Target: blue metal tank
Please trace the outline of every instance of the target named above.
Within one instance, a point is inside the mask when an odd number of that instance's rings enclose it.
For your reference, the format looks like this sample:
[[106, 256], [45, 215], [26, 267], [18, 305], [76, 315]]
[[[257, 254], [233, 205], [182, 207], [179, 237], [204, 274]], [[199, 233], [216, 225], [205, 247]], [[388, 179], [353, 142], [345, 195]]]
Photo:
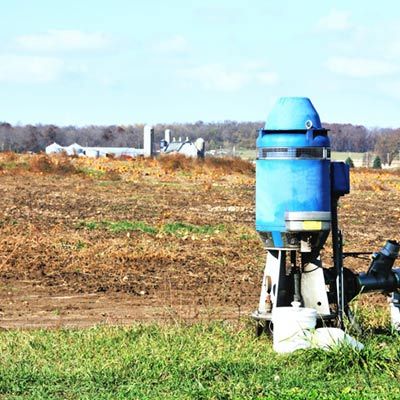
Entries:
[[327, 135], [327, 130], [322, 127], [318, 113], [308, 98], [298, 97], [283, 97], [278, 100], [268, 116], [264, 129], [260, 129], [257, 141], [256, 184], [256, 228], [265, 242], [268, 249], [298, 249], [311, 252], [311, 248], [321, 247], [329, 234], [331, 215], [330, 141]]

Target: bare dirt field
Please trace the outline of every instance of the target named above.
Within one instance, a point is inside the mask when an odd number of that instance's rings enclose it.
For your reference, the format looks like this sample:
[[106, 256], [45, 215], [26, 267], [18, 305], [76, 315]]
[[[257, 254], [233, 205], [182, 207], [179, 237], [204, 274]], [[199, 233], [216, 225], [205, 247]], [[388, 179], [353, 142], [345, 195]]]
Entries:
[[[18, 156], [5, 154], [0, 157], [0, 327], [78, 327], [99, 324], [128, 324], [135, 321], [234, 319], [250, 313], [257, 305], [265, 252], [254, 229], [254, 174], [252, 165], [219, 162], [200, 165], [180, 159], [168, 162], [151, 160], [54, 160], [39, 156]], [[352, 174], [352, 192], [341, 201], [340, 214], [345, 240], [345, 251], [378, 250], [386, 239], [399, 239], [400, 213], [400, 176], [395, 173], [354, 170]], [[346, 259], [346, 267], [366, 270], [369, 261]], [[365, 297], [365, 302], [385, 302], [375, 297]], [[328, 244], [324, 261], [330, 265], [330, 253]]]

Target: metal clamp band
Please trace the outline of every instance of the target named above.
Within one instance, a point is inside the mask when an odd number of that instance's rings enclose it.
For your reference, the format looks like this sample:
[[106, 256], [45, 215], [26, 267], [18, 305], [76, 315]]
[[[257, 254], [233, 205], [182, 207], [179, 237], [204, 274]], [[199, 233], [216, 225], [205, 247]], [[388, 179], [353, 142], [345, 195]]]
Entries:
[[302, 160], [307, 159], [318, 160], [329, 160], [331, 157], [331, 149], [328, 147], [262, 147], [258, 149], [258, 155], [257, 159], [261, 160], [264, 159], [297, 159]]

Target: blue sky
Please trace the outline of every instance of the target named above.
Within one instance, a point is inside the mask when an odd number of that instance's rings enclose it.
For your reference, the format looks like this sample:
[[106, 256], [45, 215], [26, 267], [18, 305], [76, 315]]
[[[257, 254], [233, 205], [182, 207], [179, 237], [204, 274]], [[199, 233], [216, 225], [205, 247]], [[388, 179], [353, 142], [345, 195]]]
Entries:
[[197, 0], [140, 0], [1, 0], [0, 47], [0, 120], [12, 123], [52, 123], [63, 125], [114, 124], [240, 120], [264, 120], [275, 99], [280, 96], [306, 96], [311, 98], [323, 121], [357, 123], [372, 126], [400, 127], [400, 1], [339, 1]]

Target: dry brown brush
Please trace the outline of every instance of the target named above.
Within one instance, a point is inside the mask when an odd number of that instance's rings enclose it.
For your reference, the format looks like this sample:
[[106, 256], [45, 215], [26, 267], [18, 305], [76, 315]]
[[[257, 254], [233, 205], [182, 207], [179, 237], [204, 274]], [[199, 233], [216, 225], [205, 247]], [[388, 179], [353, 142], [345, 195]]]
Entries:
[[207, 157], [203, 159], [187, 157], [181, 154], [173, 154], [169, 155], [162, 155], [157, 160], [161, 166], [162, 169], [167, 172], [182, 171], [190, 172], [191, 171], [197, 172], [201, 171], [206, 172], [217, 172], [225, 174], [229, 174], [236, 173], [248, 175], [253, 175], [255, 170], [254, 165], [250, 162], [237, 157]]
[[62, 154], [50, 156], [43, 153], [38, 153], [29, 158], [28, 163], [28, 170], [32, 172], [41, 173], [71, 174], [77, 172], [75, 167], [72, 163], [70, 158], [66, 154]]

